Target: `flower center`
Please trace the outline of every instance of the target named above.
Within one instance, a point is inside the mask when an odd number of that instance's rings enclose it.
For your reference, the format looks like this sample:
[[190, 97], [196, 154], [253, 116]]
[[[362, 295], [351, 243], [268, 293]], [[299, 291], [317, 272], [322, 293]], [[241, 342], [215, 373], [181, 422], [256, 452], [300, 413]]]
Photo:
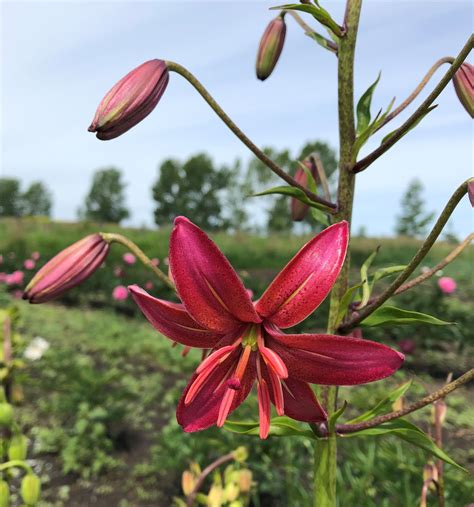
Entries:
[[242, 337], [241, 346], [245, 349], [248, 345], [252, 351], [256, 351], [258, 347], [258, 338], [261, 333], [260, 325], [256, 324], [252, 324], [247, 328]]

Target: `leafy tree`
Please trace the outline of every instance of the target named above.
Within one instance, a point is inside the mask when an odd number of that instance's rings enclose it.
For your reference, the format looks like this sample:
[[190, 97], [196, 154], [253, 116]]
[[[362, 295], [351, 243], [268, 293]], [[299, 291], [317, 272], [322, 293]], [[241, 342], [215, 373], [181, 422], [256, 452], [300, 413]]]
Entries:
[[425, 234], [428, 224], [434, 219], [434, 213], [428, 213], [424, 210], [425, 206], [422, 196], [423, 186], [419, 180], [415, 179], [410, 182], [406, 191], [401, 201], [401, 214], [397, 216], [396, 233], [399, 235], [414, 237], [420, 236]]
[[156, 202], [156, 207], [154, 212], [155, 224], [160, 225], [166, 225], [171, 223], [176, 216], [183, 215], [188, 217], [199, 226], [207, 230], [220, 229], [225, 229], [229, 227], [229, 221], [223, 216], [222, 193], [231, 180], [231, 171], [226, 168], [219, 169], [215, 167], [212, 160], [206, 154], [202, 153], [193, 156], [183, 163], [173, 159], [165, 160], [160, 166], [158, 179], [152, 189], [153, 198]]
[[22, 216], [22, 202], [20, 190], [20, 180], [13, 178], [0, 178], [0, 216]]
[[125, 198], [124, 191], [125, 185], [122, 181], [122, 176], [120, 170], [113, 168], [109, 168], [96, 171], [93, 177], [91, 188], [85, 200], [85, 210], [79, 213], [85, 217], [85, 218], [96, 221], [115, 223], [119, 223], [130, 215], [125, 203]]
[[33, 182], [29, 187], [22, 195], [22, 200], [23, 214], [27, 216], [50, 216], [52, 204], [52, 197], [50, 192], [43, 183], [39, 182]]

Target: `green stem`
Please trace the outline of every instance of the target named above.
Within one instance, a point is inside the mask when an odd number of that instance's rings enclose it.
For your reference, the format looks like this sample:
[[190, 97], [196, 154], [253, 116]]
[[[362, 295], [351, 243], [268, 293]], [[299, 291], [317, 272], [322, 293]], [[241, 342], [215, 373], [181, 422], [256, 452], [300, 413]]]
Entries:
[[173, 71], [179, 74], [187, 80], [198, 92], [208, 104], [211, 108], [227, 126], [255, 155], [258, 158], [278, 176], [290, 185], [299, 189], [310, 199], [327, 207], [329, 213], [334, 213], [337, 205], [322, 198], [310, 191], [300, 184], [267, 156], [255, 145], [233, 121], [221, 107], [197, 78], [188, 70], [179, 64], [171, 61], [166, 62], [169, 71]]
[[471, 35], [457, 57], [456, 57], [448, 70], [438, 84], [419, 107], [405, 122], [402, 126], [393, 133], [388, 140], [381, 144], [380, 147], [356, 163], [353, 169], [355, 173], [361, 172], [392, 147], [397, 142], [421, 119], [428, 109], [448, 84], [456, 72], [468, 56], [474, 45], [474, 35]]
[[[335, 215], [335, 221], [344, 220], [351, 221], [354, 195], [355, 176], [352, 172], [351, 161], [352, 148], [355, 140], [354, 97], [353, 83], [354, 79], [354, 57], [360, 13], [362, 5], [362, 0], [347, 0], [344, 25], [346, 29], [346, 35], [339, 42], [338, 63], [338, 101], [340, 146], [339, 161], [338, 209]], [[313, 507], [336, 507], [337, 444], [335, 432], [331, 431], [326, 439], [317, 440], [315, 447], [314, 492]], [[349, 264], [350, 260], [348, 256], [331, 293], [330, 308], [328, 320], [328, 333], [334, 332], [337, 322], [339, 302], [348, 287]], [[327, 400], [326, 407], [329, 416], [336, 410], [337, 396], [337, 387], [322, 387], [322, 398]]]
[[129, 249], [143, 264], [155, 274], [160, 281], [173, 290], [176, 288], [170, 278], [157, 267], [152, 262], [146, 255], [137, 245], [127, 238], [119, 234], [111, 233], [99, 233], [103, 238], [106, 241], [110, 243], [117, 243], [122, 245]]
[[468, 191], [468, 183], [472, 180], [467, 180], [458, 187], [449, 200], [430, 233], [418, 251], [406, 267], [388, 288], [370, 304], [339, 327], [339, 331], [347, 332], [372, 313], [391, 297], [403, 283], [407, 280], [429, 251], [442, 231], [452, 213], [460, 201]]
[[2, 472], [10, 468], [20, 468], [24, 469], [27, 473], [33, 473], [33, 471], [31, 467], [24, 461], [20, 460], [12, 460], [7, 462], [0, 464], [0, 472]]

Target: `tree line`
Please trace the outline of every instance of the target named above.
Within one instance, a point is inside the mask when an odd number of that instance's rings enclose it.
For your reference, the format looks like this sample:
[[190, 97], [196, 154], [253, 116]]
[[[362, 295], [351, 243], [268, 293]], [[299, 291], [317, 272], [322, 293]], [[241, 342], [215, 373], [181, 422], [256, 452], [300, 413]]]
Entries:
[[[150, 192], [155, 203], [154, 222], [159, 226], [170, 224], [177, 215], [192, 216], [194, 223], [207, 230], [221, 230], [225, 231], [250, 230], [281, 232], [297, 228], [301, 233], [310, 229], [309, 222], [294, 223], [291, 219], [288, 196], [270, 195], [258, 203], [249, 196], [275, 186], [280, 186], [281, 182], [259, 159], [252, 159], [245, 167], [238, 158], [231, 164], [218, 166], [207, 153], [198, 153], [183, 161], [172, 158], [164, 160], [158, 168], [158, 174]], [[110, 167], [95, 171], [83, 205], [78, 210], [78, 219], [112, 223], [120, 223], [131, 215], [126, 198], [126, 186], [119, 168]], [[50, 216], [52, 207], [52, 193], [41, 181], [34, 182], [22, 193], [19, 180], [12, 178], [0, 178], [0, 216]], [[425, 211], [422, 196], [423, 185], [417, 179], [410, 183], [401, 203], [401, 212], [397, 217], [396, 234], [415, 237], [424, 234], [434, 215]], [[294, 155], [287, 149], [278, 151], [268, 146], [263, 151], [282, 168], [294, 176], [299, 162], [312, 153], [317, 153], [325, 170], [331, 190], [338, 162], [334, 151], [327, 143], [316, 141], [307, 143]], [[255, 225], [255, 212], [264, 219], [259, 224]]]

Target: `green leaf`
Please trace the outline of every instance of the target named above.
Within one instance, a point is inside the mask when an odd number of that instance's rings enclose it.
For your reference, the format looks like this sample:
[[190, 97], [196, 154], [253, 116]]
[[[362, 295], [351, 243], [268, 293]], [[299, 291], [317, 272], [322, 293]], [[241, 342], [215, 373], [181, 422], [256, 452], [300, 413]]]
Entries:
[[400, 272], [404, 270], [406, 267], [406, 265], [394, 265], [396, 266], [391, 266], [377, 270], [374, 274], [372, 284], [374, 287], [375, 283], [384, 278]]
[[337, 51], [333, 47], [328, 44], [328, 40], [323, 36], [316, 32], [312, 31], [313, 32], [305, 32], [305, 34], [314, 40], [321, 46], [326, 49], [334, 53]]
[[[281, 437], [286, 436], [291, 436], [308, 437], [316, 440], [316, 437], [312, 431], [307, 426], [285, 416], [279, 416], [272, 419], [270, 423], [270, 430], [269, 435]], [[255, 436], [259, 436], [259, 422], [248, 422], [226, 421], [224, 428], [231, 432], [239, 434]]]
[[362, 285], [362, 283], [358, 284], [347, 289], [347, 290], [339, 302], [337, 319], [336, 320], [336, 327], [338, 327], [341, 323], [353, 298], [354, 294]]
[[[433, 105], [428, 108], [420, 117], [402, 136], [402, 137], [412, 130], [424, 119], [426, 115], [437, 107], [437, 105]], [[397, 129], [386, 135], [382, 140], [381, 144], [383, 144], [391, 138], [399, 129]]]
[[348, 404], [347, 405], [347, 401], [344, 401], [343, 405], [336, 411], [330, 416], [328, 423], [328, 428], [330, 433], [332, 433], [333, 432], [337, 421], [342, 415], [346, 409]]
[[359, 100], [357, 106], [357, 135], [361, 134], [370, 124], [371, 116], [370, 110], [371, 106], [372, 97], [376, 87], [379, 81], [381, 76], [381, 72], [379, 72], [378, 76], [374, 83], [371, 85], [369, 87]]
[[296, 198], [297, 199], [311, 207], [319, 209], [326, 212], [329, 212], [329, 209], [325, 205], [315, 202], [311, 200], [305, 195], [303, 191], [298, 188], [293, 187], [289, 186], [277, 186], [279, 187], [274, 187], [255, 194], [251, 194], [250, 197], [262, 196], [274, 194], [285, 195]]
[[372, 286], [369, 284], [368, 271], [380, 248], [380, 244], [373, 253], [369, 255], [369, 256], [362, 265], [360, 270], [362, 287], [362, 299], [360, 303], [356, 309], [360, 309], [367, 305], [370, 298]]
[[271, 8], [270, 10], [293, 10], [305, 12], [310, 14], [318, 21], [322, 24], [327, 27], [339, 37], [343, 35], [341, 28], [332, 18], [328, 12], [319, 5], [307, 4], [285, 4], [287, 5], [276, 6]]
[[361, 322], [361, 325], [371, 327], [390, 324], [393, 325], [401, 325], [421, 323], [435, 325], [449, 325], [453, 323], [444, 321], [430, 315], [418, 312], [406, 310], [387, 305], [384, 305], [376, 310]]
[[351, 424], [362, 422], [373, 418], [389, 411], [392, 409], [392, 405], [407, 392], [407, 390], [411, 387], [412, 381], [410, 380], [389, 393], [388, 396], [383, 399], [378, 403], [373, 408], [357, 417], [347, 422]]
[[404, 419], [400, 418], [392, 421], [387, 422], [377, 426], [352, 433], [345, 434], [344, 437], [371, 436], [376, 436], [386, 434], [393, 434], [399, 438], [416, 446], [423, 449], [438, 458], [456, 467], [464, 472], [468, 473], [466, 469], [459, 465], [440, 448], [435, 444], [431, 438], [415, 425]]

